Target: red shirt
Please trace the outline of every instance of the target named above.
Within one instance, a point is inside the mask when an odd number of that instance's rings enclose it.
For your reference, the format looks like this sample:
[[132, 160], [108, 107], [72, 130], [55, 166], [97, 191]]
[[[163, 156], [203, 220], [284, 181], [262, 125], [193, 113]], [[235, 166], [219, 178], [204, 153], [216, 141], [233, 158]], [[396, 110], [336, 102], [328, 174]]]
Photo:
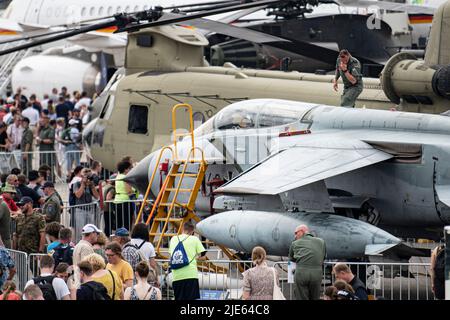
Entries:
[[[6, 300], [21, 300], [21, 298], [17, 293], [13, 292], [12, 292], [10, 293], [9, 293]], [[3, 300], [4, 300], [4, 295], [2, 295], [4, 294], [0, 295], [0, 301]]]
[[14, 201], [15, 200], [10, 199], [8, 200], [3, 198], [3, 200], [7, 205], [10, 210], [10, 211], [14, 212], [19, 210], [19, 209]]

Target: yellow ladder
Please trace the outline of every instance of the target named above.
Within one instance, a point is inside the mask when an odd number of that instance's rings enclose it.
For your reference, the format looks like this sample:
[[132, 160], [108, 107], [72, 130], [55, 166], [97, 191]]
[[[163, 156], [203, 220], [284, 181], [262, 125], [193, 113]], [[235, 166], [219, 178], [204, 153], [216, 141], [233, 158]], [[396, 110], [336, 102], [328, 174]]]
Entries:
[[[207, 164], [204, 158], [203, 150], [195, 146], [194, 137], [194, 128], [192, 107], [187, 104], [178, 104], [173, 107], [172, 112], [173, 142], [174, 148], [164, 147], [160, 152], [156, 163], [144, 197], [144, 203], [146, 203], [163, 154], [168, 149], [172, 155], [172, 166], [162, 185], [161, 189], [154, 203], [150, 214], [146, 222], [147, 226], [154, 216], [153, 222], [150, 228], [150, 241], [156, 243], [155, 248], [157, 255], [161, 258], [168, 258], [161, 254], [162, 245], [165, 239], [178, 235], [182, 232], [183, 224], [190, 220], [200, 221], [194, 210], [196, 200], [207, 168]], [[187, 133], [177, 133], [176, 111], [181, 108], [189, 110], [190, 128]], [[184, 160], [179, 158], [177, 146], [179, 137], [186, 137], [188, 135], [191, 139], [191, 147], [189, 152]], [[187, 202], [181, 203], [177, 200], [180, 193], [189, 193], [189, 198]], [[183, 183], [187, 177], [194, 180], [192, 188], [182, 188]], [[142, 205], [139, 212], [136, 222], [141, 221], [144, 205]], [[195, 173], [187, 172], [189, 166], [198, 167]], [[200, 154], [200, 158], [195, 158], [195, 154]], [[170, 200], [171, 195], [173, 195], [172, 199]], [[177, 214], [176, 209], [180, 212]]]

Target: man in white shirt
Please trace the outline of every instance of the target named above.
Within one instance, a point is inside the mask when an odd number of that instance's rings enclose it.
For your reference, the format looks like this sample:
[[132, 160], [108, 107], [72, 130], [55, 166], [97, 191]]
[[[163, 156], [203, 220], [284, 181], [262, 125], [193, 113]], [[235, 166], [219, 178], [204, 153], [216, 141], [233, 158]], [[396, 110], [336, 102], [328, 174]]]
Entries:
[[32, 279], [25, 284], [25, 289], [29, 286], [34, 284], [38, 285], [41, 289], [43, 293], [45, 300], [71, 300], [69, 290], [67, 285], [63, 279], [57, 277], [52, 275], [54, 267], [54, 260], [50, 255], [46, 255], [41, 257], [40, 262], [40, 276]]
[[27, 103], [27, 108], [26, 108], [22, 111], [22, 115], [23, 117], [27, 117], [30, 121], [30, 127], [34, 134], [36, 133], [36, 129], [39, 122], [40, 117], [39, 112], [35, 109], [33, 108], [31, 103]]
[[20, 146], [22, 138], [22, 134], [24, 130], [24, 129], [21, 124], [21, 116], [16, 114], [14, 117], [14, 122], [8, 127], [7, 132], [8, 138], [10, 142], [10, 151], [18, 150], [19, 149], [20, 151]]
[[91, 99], [87, 97], [87, 94], [84, 90], [81, 95], [81, 99], [75, 104], [74, 109], [76, 109], [81, 110], [81, 106], [84, 105], [87, 107], [90, 107], [91, 105]]
[[92, 224], [86, 224], [82, 229], [82, 238], [74, 248], [73, 257], [74, 275], [73, 282], [70, 289], [73, 300], [76, 296], [76, 290], [81, 286], [80, 279], [80, 274], [79, 270], [78, 265], [85, 257], [93, 253], [95, 253], [93, 249], [93, 244], [97, 243], [98, 236], [102, 231]]

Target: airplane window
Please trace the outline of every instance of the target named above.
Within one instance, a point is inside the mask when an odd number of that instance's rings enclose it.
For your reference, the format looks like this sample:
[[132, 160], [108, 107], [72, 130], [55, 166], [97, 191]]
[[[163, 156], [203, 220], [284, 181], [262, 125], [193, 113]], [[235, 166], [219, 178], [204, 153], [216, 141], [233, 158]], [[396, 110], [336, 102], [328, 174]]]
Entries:
[[267, 127], [271, 127], [283, 125], [292, 123], [300, 119], [296, 118], [286, 117], [265, 114], [261, 114], [259, 117], [259, 123], [258, 127], [262, 128]]
[[47, 10], [47, 17], [50, 18], [52, 16], [53, 12], [53, 8], [49, 7]]
[[102, 7], [100, 7], [98, 13], [99, 16], [102, 16], [103, 14], [104, 8]]
[[215, 125], [217, 129], [221, 130], [232, 129], [247, 129], [255, 127], [255, 120], [258, 113], [251, 112], [241, 109], [234, 108], [230, 108], [225, 110], [217, 115], [217, 117], [215, 121]]
[[130, 11], [130, 6], [126, 6], [125, 11], [125, 12], [129, 13]]
[[55, 13], [55, 17], [59, 17], [61, 14], [61, 9], [59, 6], [57, 9], [56, 7]]
[[144, 5], [143, 10], [148, 10], [149, 8], [149, 6], [148, 5]]
[[134, 12], [136, 12], [140, 11], [139, 8], [139, 6], [135, 6], [134, 8]]
[[81, 16], [84, 16], [82, 17], [86, 16], [87, 11], [86, 7], [83, 7], [81, 12]]
[[120, 13], [122, 9], [121, 6], [118, 6], [116, 12], [116, 13]]
[[110, 5], [110, 7], [108, 7], [108, 15], [112, 15], [113, 13], [113, 9]]
[[94, 16], [95, 14], [95, 7], [91, 7], [90, 10], [90, 16]]
[[148, 132], [148, 108], [147, 106], [135, 105], [131, 105], [129, 113], [128, 126], [128, 132], [138, 134], [147, 134]]

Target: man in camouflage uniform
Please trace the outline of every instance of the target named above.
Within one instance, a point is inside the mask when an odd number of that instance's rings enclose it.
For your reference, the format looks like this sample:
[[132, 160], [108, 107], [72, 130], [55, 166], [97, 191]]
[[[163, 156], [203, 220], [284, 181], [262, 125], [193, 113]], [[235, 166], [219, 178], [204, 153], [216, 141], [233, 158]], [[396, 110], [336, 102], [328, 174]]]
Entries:
[[25, 252], [28, 254], [35, 253], [44, 253], [45, 245], [46, 241], [45, 236], [45, 220], [43, 216], [33, 211], [33, 200], [29, 197], [22, 197], [21, 201], [17, 204], [22, 208], [22, 213], [17, 218], [17, 223], [16, 232], [14, 235], [14, 243], [17, 250]]
[[344, 89], [343, 93], [341, 97], [341, 106], [354, 108], [357, 97], [360, 95], [363, 89], [363, 84], [361, 70], [361, 64], [356, 58], [352, 57], [348, 51], [344, 49], [340, 51], [339, 57], [337, 58], [336, 67], [335, 79], [333, 81], [333, 87], [336, 92], [338, 89], [338, 85], [337, 80], [341, 77], [344, 84]]
[[22, 125], [24, 129], [22, 136], [21, 144], [22, 160], [22, 164], [23, 172], [27, 175], [29, 174], [32, 169], [32, 153], [33, 139], [34, 139], [32, 130], [29, 127], [30, 120], [26, 117], [22, 119]]
[[59, 197], [52, 182], [46, 181], [43, 186], [43, 190], [47, 198], [46, 199], [42, 210], [44, 215], [45, 215], [45, 219], [47, 223], [56, 222], [60, 223], [61, 207], [61, 202]]
[[54, 181], [54, 167], [56, 164], [56, 157], [54, 143], [55, 145], [55, 131], [53, 127], [49, 123], [49, 116], [44, 114], [42, 117], [42, 127], [40, 131], [39, 136], [37, 139], [37, 143], [39, 144], [39, 148], [40, 152], [44, 152], [40, 156], [40, 166], [44, 165], [48, 165], [51, 169], [51, 173], [49, 179], [50, 181]]

